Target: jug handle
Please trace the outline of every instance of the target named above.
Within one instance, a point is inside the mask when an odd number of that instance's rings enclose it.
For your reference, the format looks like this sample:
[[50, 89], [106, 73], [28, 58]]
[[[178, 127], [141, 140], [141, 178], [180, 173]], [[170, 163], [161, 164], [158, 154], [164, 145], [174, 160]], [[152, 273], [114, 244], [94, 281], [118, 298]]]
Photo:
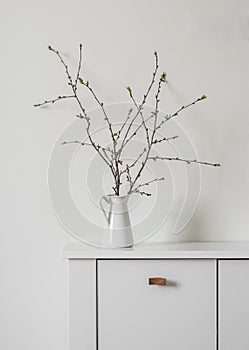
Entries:
[[108, 224], [110, 224], [110, 218], [107, 214], [103, 206], [103, 200], [108, 204], [110, 205], [110, 199], [106, 196], [102, 196], [100, 200], [100, 206], [103, 213], [106, 219]]

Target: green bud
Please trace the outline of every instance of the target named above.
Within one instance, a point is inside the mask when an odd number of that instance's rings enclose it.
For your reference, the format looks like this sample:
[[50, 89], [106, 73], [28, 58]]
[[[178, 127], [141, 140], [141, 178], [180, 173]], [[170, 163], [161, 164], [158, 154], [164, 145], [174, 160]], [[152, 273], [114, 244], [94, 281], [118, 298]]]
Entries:
[[207, 96], [205, 95], [203, 95], [199, 98], [202, 100], [207, 98]]
[[166, 74], [164, 71], [161, 75], [161, 78], [160, 78], [162, 82], [166, 82], [167, 81], [166, 78]]
[[82, 84], [84, 83], [82, 78], [80, 77], [78, 77], [78, 81]]

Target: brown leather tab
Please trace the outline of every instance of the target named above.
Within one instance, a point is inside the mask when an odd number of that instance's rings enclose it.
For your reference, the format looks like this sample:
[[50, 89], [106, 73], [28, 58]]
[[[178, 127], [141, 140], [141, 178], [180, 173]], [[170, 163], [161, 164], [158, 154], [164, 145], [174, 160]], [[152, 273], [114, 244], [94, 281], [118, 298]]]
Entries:
[[166, 278], [156, 277], [152, 277], [154, 278], [149, 278], [149, 285], [166, 285]]

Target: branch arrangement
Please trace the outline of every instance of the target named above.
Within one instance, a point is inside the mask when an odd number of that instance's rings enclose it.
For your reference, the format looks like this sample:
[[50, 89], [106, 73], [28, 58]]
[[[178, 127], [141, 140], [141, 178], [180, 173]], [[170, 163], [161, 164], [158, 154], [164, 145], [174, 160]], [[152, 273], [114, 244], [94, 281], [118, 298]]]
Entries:
[[[69, 68], [60, 52], [48, 45], [48, 49], [58, 57], [65, 70], [67, 82], [71, 89], [71, 94], [59, 96], [34, 105], [36, 107], [52, 104], [65, 99], [74, 99], [79, 107], [79, 112], [76, 116], [84, 121], [87, 138], [87, 142], [73, 141], [66, 141], [61, 144], [70, 144], [74, 143], [93, 148], [109, 168], [114, 181], [112, 187], [114, 195], [119, 196], [123, 179], [127, 181], [129, 185], [128, 194], [133, 193], [139, 193], [142, 195], [150, 196], [151, 194], [145, 191], [144, 188], [154, 182], [161, 181], [165, 178], [156, 178], [144, 183], [139, 181], [142, 175], [148, 161], [175, 161], [184, 162], [188, 164], [195, 163], [217, 167], [221, 164], [200, 161], [196, 159], [189, 160], [176, 157], [160, 157], [151, 155], [152, 149], [158, 144], [165, 142], [169, 142], [177, 138], [177, 135], [162, 138], [159, 134], [159, 131], [165, 123], [177, 116], [184, 110], [205, 99], [205, 94], [190, 103], [182, 106], [176, 111], [171, 114], [163, 116], [159, 116], [159, 111], [160, 95], [163, 84], [167, 82], [165, 71], [159, 75], [158, 70], [159, 70], [158, 55], [156, 51], [154, 52], [155, 64], [151, 80], [143, 97], [141, 102], [137, 101], [130, 86], [126, 88], [134, 107], [129, 110], [126, 117], [117, 130], [116, 129], [106, 110], [105, 105], [99, 98], [90, 83], [81, 77], [82, 59], [82, 43], [79, 46], [79, 58], [76, 76], [73, 78], [69, 71]], [[111, 142], [111, 147], [106, 147], [102, 146], [95, 141], [92, 133], [92, 122], [86, 111], [86, 107], [83, 104], [78, 94], [78, 90], [80, 86], [85, 87], [95, 100], [97, 104], [101, 109], [103, 117], [107, 127]], [[124, 151], [128, 145], [133, 141], [138, 132], [143, 132], [147, 146], [136, 156], [134, 161], [129, 162], [124, 159]], [[144, 116], [144, 107], [149, 96], [152, 92], [155, 87], [154, 104], [154, 109], [149, 116]]]

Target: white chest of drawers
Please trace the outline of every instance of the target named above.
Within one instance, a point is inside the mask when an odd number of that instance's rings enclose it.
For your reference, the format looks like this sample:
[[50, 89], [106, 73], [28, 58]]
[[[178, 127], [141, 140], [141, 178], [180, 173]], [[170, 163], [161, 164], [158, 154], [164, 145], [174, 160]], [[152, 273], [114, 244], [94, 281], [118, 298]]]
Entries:
[[70, 350], [184, 350], [249, 350], [249, 259], [249, 242], [203, 243], [185, 243], [161, 245], [142, 245], [132, 249], [112, 250], [97, 249], [86, 246], [78, 242], [70, 242], [63, 251], [63, 257], [69, 259], [69, 322]]

